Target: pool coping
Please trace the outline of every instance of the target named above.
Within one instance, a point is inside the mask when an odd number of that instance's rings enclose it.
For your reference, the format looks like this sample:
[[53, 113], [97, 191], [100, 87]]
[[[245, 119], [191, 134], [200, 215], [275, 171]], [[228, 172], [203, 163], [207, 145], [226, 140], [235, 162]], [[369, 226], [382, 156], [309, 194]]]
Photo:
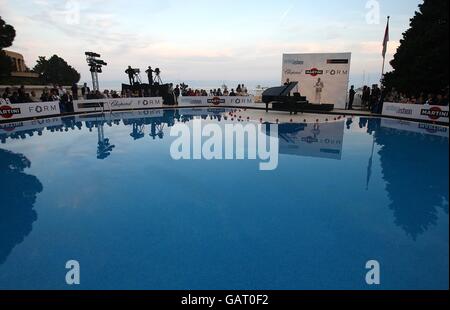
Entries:
[[[140, 109], [121, 109], [110, 111], [100, 111], [80, 112], [76, 112], [61, 114], [48, 115], [36, 117], [32, 117], [17, 119], [0, 120], [0, 124], [5, 124], [18, 122], [52, 118], [57, 117], [67, 117], [81, 115], [85, 115], [102, 113], [102, 114], [115, 112], [134, 111], [157, 110], [165, 110], [197, 108], [215, 108], [238, 109], [261, 110], [266, 111], [266, 107], [244, 106], [212, 106], [196, 105], [188, 106], [169, 105], [161, 107], [151, 107]], [[411, 118], [391, 116], [355, 110], [344, 110], [322, 111], [310, 111], [306, 110], [297, 113], [305, 114], [328, 115], [334, 115], [347, 116], [370, 117], [392, 119], [421, 123], [425, 123], [442, 126], [449, 127], [449, 123], [430, 120], [419, 120]], [[279, 111], [270, 109], [267, 113], [274, 112], [290, 113], [285, 111]]]

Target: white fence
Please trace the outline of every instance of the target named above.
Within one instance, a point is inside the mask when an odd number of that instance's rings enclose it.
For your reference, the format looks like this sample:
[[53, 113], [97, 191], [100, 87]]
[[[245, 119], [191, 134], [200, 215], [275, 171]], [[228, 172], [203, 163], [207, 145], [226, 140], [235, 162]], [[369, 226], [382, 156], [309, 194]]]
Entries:
[[[94, 112], [110, 112], [120, 110], [143, 110], [153, 108], [162, 108], [167, 107], [163, 104], [164, 100], [160, 97], [147, 97], [145, 98], [125, 98], [109, 99], [77, 100], [73, 101], [73, 109], [75, 113]], [[52, 102], [41, 102], [31, 103], [11, 104], [8, 100], [0, 99], [0, 121], [5, 121], [17, 119], [35, 118], [45, 116], [52, 116], [61, 114], [59, 103], [58, 101]], [[219, 97], [208, 97], [178, 97], [178, 106], [170, 106], [179, 108], [198, 106], [220, 107], [221, 106], [244, 107], [250, 107], [255, 106], [255, 101], [253, 96]]]
[[30, 118], [34, 118], [38, 117], [47, 116], [57, 115], [61, 114], [59, 103], [59, 101], [49, 102], [35, 102], [31, 103], [11, 104], [7, 101], [3, 99], [0, 99], [0, 121], [5, 120], [10, 120]]

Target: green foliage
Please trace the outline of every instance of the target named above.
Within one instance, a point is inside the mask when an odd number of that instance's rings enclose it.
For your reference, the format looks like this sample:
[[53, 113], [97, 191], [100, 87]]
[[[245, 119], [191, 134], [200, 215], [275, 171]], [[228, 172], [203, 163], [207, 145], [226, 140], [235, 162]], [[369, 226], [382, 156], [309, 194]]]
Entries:
[[6, 24], [6, 23], [0, 16], [0, 50], [4, 48], [10, 47], [12, 44], [16, 35], [16, 32], [13, 26]]
[[40, 74], [42, 79], [47, 83], [53, 84], [64, 85], [71, 85], [80, 81], [80, 74], [63, 59], [55, 55], [48, 60], [44, 57], [40, 56], [35, 67], [34, 66], [33, 71]]
[[419, 6], [419, 10], [411, 20], [410, 27], [403, 35], [400, 46], [397, 51], [391, 64], [395, 71], [387, 73], [384, 78], [384, 83], [388, 88], [395, 87], [400, 91], [412, 95], [417, 95], [422, 91], [429, 93], [435, 93], [440, 91], [449, 85], [449, 0], [424, 0], [424, 3]]
[[5, 55], [4, 51], [2, 51], [3, 48], [10, 47], [16, 35], [15, 29], [10, 25], [6, 24], [6, 23], [0, 16], [0, 76], [7, 76], [11, 73], [12, 69], [12, 63], [10, 58]]
[[10, 57], [6, 56], [7, 55], [3, 52], [5, 51], [0, 50], [0, 76], [9, 76], [13, 68], [12, 62]]

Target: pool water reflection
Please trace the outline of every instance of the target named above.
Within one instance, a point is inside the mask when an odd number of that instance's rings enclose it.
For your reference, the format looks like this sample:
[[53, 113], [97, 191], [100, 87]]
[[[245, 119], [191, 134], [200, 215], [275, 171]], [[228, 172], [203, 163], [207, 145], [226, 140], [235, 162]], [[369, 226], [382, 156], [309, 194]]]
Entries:
[[[65, 263], [72, 259], [79, 260], [81, 269], [81, 289], [448, 289], [449, 234], [448, 227], [448, 127], [376, 118], [350, 118], [335, 122], [315, 124], [279, 124], [279, 167], [273, 171], [258, 171], [256, 162], [250, 160], [220, 161], [173, 161], [169, 153], [171, 143], [170, 128], [177, 122], [193, 123], [191, 119], [201, 117], [206, 122], [222, 124], [231, 122], [225, 109], [180, 109], [79, 116], [0, 125], [0, 192], [2, 199], [0, 210], [0, 289], [75, 289], [65, 284]], [[382, 280], [380, 287], [369, 287], [365, 282], [365, 263], [373, 258], [381, 263]]]

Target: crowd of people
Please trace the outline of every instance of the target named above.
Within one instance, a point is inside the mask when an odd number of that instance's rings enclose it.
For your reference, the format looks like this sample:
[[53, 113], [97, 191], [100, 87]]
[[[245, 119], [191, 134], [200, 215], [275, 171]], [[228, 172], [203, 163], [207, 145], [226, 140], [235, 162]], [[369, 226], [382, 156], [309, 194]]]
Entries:
[[[7, 86], [2, 95], [2, 98], [9, 101], [11, 104], [35, 102], [45, 102], [58, 101], [67, 97], [69, 102], [74, 100], [85, 99], [125, 98], [133, 97], [133, 93], [129, 90], [125, 90], [120, 92], [113, 90], [105, 90], [101, 92], [97, 90], [93, 92], [85, 83], [81, 87], [75, 84], [69, 89], [67, 89], [59, 85], [53, 85], [53, 87], [45, 87], [42, 91], [42, 95], [38, 96], [34, 90], [27, 92], [24, 85], [17, 89], [13, 89]], [[176, 97], [183, 96], [249, 96], [248, 90], [244, 84], [239, 84], [236, 89], [229, 90], [226, 86], [208, 91], [203, 89], [195, 89], [184, 87], [187, 85], [181, 84], [171, 89]]]
[[[427, 105], [448, 106], [449, 104], [449, 87], [436, 94], [430, 94], [426, 95], [423, 91], [419, 96], [408, 96], [399, 92], [394, 88], [388, 90], [382, 86], [381, 89], [376, 83], [371, 87], [365, 85], [358, 94], [361, 100], [361, 107], [375, 113], [381, 113], [382, 107], [384, 102], [389, 102], [409, 104]], [[349, 94], [349, 102], [347, 108], [352, 111], [355, 97], [358, 93], [352, 85]]]
[[443, 106], [449, 106], [449, 87], [437, 93], [433, 93], [427, 94], [423, 92], [420, 93], [419, 96], [409, 96], [403, 93], [399, 92], [394, 88], [389, 92], [387, 94], [385, 100], [387, 102], [392, 102], [408, 104], [432, 105]]
[[248, 90], [244, 84], [240, 84], [234, 89], [228, 90], [228, 86], [223, 86], [222, 88], [212, 89], [208, 91], [203, 89], [197, 89], [193, 90], [193, 89], [177, 85], [174, 90], [175, 97], [184, 96], [249, 96]]
[[[60, 101], [62, 111], [70, 112], [73, 100], [86, 99], [127, 98], [135, 96], [130, 90], [126, 90], [119, 92], [112, 90], [105, 90], [101, 92], [97, 90], [93, 91], [85, 83], [81, 87], [75, 84], [69, 89], [59, 85], [53, 85], [53, 87], [45, 87], [39, 97], [34, 90], [28, 92], [23, 85], [18, 88], [6, 88], [1, 96], [5, 100], [2, 102], [8, 102], [12, 104], [34, 102], [43, 102]], [[361, 107], [375, 113], [380, 113], [382, 108], [383, 102], [392, 102], [408, 104], [434, 105], [443, 106], [449, 106], [449, 87], [435, 94], [426, 94], [422, 92], [419, 96], [409, 96], [403, 93], [399, 92], [393, 87], [390, 91], [375, 84], [371, 87], [365, 85], [359, 92], [352, 86], [349, 93], [349, 102], [347, 108], [351, 110], [356, 96], [359, 96], [361, 100]], [[174, 88], [171, 83], [170, 91], [177, 100], [181, 96], [249, 96], [248, 90], [244, 84], [239, 84], [236, 88], [230, 90], [224, 85], [220, 88], [207, 90], [203, 89], [193, 89], [184, 84], [178, 85]]]
[[6, 88], [5, 89], [2, 95], [2, 99], [7, 100], [12, 104], [21, 103], [35, 102], [42, 101], [40, 97], [37, 96], [35, 91], [27, 92], [26, 91], [24, 85], [19, 88], [14, 90], [8, 87]]

